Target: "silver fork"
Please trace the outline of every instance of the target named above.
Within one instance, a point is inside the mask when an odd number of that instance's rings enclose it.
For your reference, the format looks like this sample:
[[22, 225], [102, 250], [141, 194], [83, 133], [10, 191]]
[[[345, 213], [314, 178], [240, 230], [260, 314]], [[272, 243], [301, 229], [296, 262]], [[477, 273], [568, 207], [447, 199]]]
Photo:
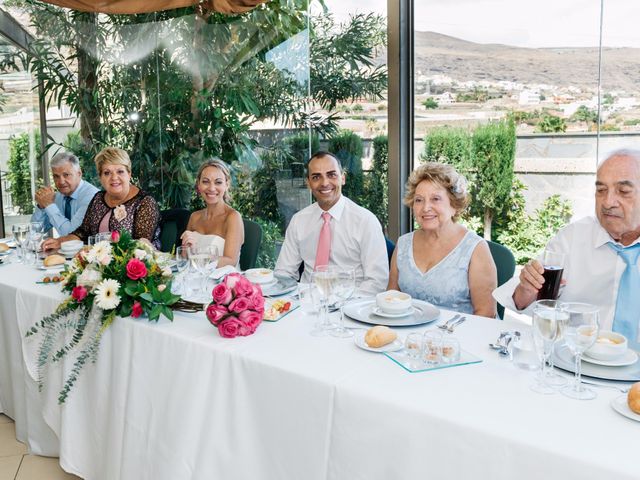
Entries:
[[449, 333], [453, 333], [454, 329], [465, 321], [466, 321], [466, 317], [465, 316], [461, 316], [458, 320], [452, 323], [448, 326], [447, 331]]
[[451, 324], [456, 321], [461, 317], [461, 314], [457, 314], [455, 315], [444, 323], [445, 324], [438, 325], [437, 327], [444, 330], [448, 330], [448, 329], [450, 325]]

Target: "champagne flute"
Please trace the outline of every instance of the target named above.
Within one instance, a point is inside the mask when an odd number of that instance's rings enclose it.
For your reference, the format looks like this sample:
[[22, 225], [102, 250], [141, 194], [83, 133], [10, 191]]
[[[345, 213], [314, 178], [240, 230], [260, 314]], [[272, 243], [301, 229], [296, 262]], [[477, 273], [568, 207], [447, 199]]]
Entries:
[[567, 383], [567, 378], [554, 372], [554, 351], [563, 339], [565, 325], [568, 318], [568, 315], [564, 309], [563, 304], [557, 300], [539, 300], [535, 303], [535, 307], [549, 308], [555, 311], [557, 322], [557, 331], [556, 338], [551, 348], [551, 352], [548, 358], [547, 363], [549, 367], [545, 377], [545, 381], [547, 385], [557, 388], [565, 386]]
[[320, 294], [321, 306], [321, 321], [311, 333], [314, 336], [326, 336], [331, 328], [329, 320], [329, 312], [328, 310], [330, 301], [337, 278], [337, 271], [335, 267], [325, 266], [321, 266], [316, 268], [312, 274], [312, 281], [317, 288]]
[[564, 313], [560, 304], [551, 306], [546, 304], [538, 304], [534, 307], [532, 321], [532, 326], [534, 345], [540, 361], [540, 371], [536, 377], [534, 384], [530, 387], [534, 392], [545, 394], [550, 394], [555, 393], [555, 389], [547, 383], [549, 373], [548, 360], [551, 355], [554, 343], [557, 337], [559, 329], [558, 322], [566, 319], [567, 315]]
[[567, 345], [571, 352], [575, 357], [575, 373], [574, 382], [564, 387], [561, 391], [564, 395], [575, 399], [586, 400], [595, 398], [596, 394], [593, 390], [586, 387], [581, 382], [581, 359], [583, 352], [590, 348], [595, 342], [598, 336], [599, 328], [599, 310], [596, 306], [584, 303], [564, 303], [568, 316], [564, 331], [564, 338]]
[[319, 292], [316, 286], [312, 283], [301, 283], [298, 287], [298, 292], [300, 303], [301, 310], [306, 313], [313, 316], [317, 315], [319, 312]]
[[354, 335], [353, 331], [344, 327], [344, 311], [343, 313], [344, 304], [352, 297], [355, 292], [356, 286], [355, 273], [354, 269], [345, 270], [339, 271], [336, 276], [336, 282], [333, 293], [337, 297], [340, 308], [340, 320], [338, 326], [331, 331], [331, 335], [340, 338], [348, 338]]

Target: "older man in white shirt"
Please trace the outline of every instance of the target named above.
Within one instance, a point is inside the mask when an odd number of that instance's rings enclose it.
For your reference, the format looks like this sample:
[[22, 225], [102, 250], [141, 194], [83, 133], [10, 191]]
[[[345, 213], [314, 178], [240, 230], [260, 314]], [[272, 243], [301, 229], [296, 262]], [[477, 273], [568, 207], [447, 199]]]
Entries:
[[379, 222], [373, 214], [342, 195], [341, 190], [346, 178], [338, 159], [328, 152], [318, 152], [310, 158], [308, 165], [307, 184], [317, 202], [296, 213], [293, 217], [287, 229], [284, 243], [275, 267], [275, 274], [298, 279], [299, 265], [304, 264], [303, 282], [308, 282], [316, 265], [333, 265], [347, 269], [355, 269], [359, 292], [366, 294], [373, 294], [385, 290], [389, 274], [388, 259], [385, 239]]
[[[624, 334], [635, 348], [640, 348], [640, 271], [638, 266], [640, 254], [640, 151], [624, 149], [613, 152], [598, 168], [596, 183], [596, 217], [587, 217], [564, 227], [547, 245], [548, 250], [564, 253], [566, 258], [563, 277], [566, 282], [561, 297], [564, 301], [584, 302], [600, 306], [601, 328], [614, 330]], [[538, 292], [544, 283], [543, 268], [538, 260], [531, 260], [523, 269], [518, 278], [515, 277], [494, 291], [494, 298], [504, 306], [518, 310], [527, 309], [536, 299]]]

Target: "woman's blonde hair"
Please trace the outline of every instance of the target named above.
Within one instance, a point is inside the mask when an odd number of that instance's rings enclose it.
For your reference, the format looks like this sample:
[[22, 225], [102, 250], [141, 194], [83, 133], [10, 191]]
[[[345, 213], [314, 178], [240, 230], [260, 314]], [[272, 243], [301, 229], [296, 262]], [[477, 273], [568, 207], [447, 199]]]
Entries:
[[229, 203], [231, 199], [230, 189], [231, 185], [231, 179], [230, 170], [228, 166], [225, 162], [218, 158], [214, 157], [204, 162], [200, 167], [197, 173], [196, 182], [196, 189], [201, 179], [202, 174], [205, 169], [209, 167], [214, 167], [219, 169], [223, 173], [226, 180], [227, 185], [227, 189], [224, 194], [223, 199], [225, 203]]
[[453, 221], [457, 221], [462, 213], [469, 205], [469, 197], [466, 179], [463, 175], [457, 172], [451, 165], [433, 162], [428, 162], [421, 165], [411, 173], [407, 183], [405, 196], [403, 201], [405, 205], [411, 208], [414, 202], [416, 189], [419, 184], [424, 181], [431, 182], [440, 186], [445, 189], [449, 197], [451, 205], [456, 211], [453, 217]]
[[130, 175], [131, 173], [131, 161], [127, 152], [122, 149], [114, 147], [106, 147], [97, 154], [94, 160], [98, 174], [100, 175], [103, 165], [124, 165]]

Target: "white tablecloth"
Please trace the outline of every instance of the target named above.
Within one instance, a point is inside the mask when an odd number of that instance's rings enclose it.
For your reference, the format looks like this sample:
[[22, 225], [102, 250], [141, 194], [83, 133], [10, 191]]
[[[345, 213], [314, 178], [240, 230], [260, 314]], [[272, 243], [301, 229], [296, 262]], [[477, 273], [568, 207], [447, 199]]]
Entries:
[[[352, 341], [309, 336], [313, 320], [296, 311], [277, 323], [263, 323], [252, 337], [221, 339], [202, 314], [179, 314], [173, 323], [150, 324], [144, 320], [118, 319], [104, 336], [97, 364], [86, 367], [65, 406], [55, 403], [62, 378], [60, 371], [50, 371], [44, 396], [31, 399], [39, 404], [42, 413], [27, 408], [26, 418], [43, 416], [60, 440], [59, 453], [62, 467], [87, 479], [367, 479], [412, 478], [563, 479], [640, 478], [637, 450], [640, 440], [640, 424], [620, 416], [608, 406], [619, 392], [599, 388], [597, 400], [580, 402], [559, 395], [543, 396], [529, 391], [530, 375], [516, 368], [486, 347], [508, 323], [473, 316], [456, 331], [463, 348], [484, 359], [483, 363], [423, 373], [408, 373], [385, 356], [360, 350]], [[29, 383], [28, 374], [7, 368], [23, 358], [18, 346], [6, 355], [6, 345], [20, 343], [15, 327], [16, 315], [22, 330], [43, 314], [57, 296], [54, 286], [35, 286], [36, 272], [11, 264], [0, 269], [3, 364], [0, 369], [0, 403], [8, 409], [22, 373], [24, 383]], [[16, 285], [24, 300], [16, 313], [5, 307], [8, 285]], [[29, 431], [29, 440], [41, 432]]]

